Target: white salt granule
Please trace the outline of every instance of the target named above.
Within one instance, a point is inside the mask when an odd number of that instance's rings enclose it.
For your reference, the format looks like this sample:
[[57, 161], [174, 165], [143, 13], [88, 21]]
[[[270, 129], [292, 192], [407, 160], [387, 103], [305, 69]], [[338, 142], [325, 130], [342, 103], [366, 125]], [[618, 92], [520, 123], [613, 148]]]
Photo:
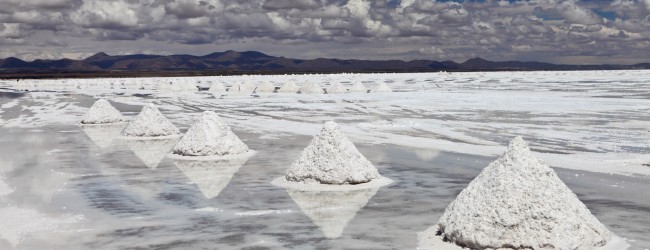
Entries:
[[323, 128], [312, 140], [297, 159], [293, 162], [286, 174], [286, 180], [290, 182], [316, 183], [325, 184], [359, 184], [369, 182], [374, 179], [380, 178], [378, 171], [357, 149], [353, 143], [341, 132], [340, 127], [334, 122], [330, 121], [325, 123]]
[[202, 115], [201, 120], [192, 126], [178, 143], [173, 147], [173, 154], [184, 156], [227, 156], [240, 155], [249, 153], [249, 149], [247, 145], [243, 143], [219, 117], [217, 114], [211, 111], [205, 111]]
[[436, 238], [442, 241], [453, 243], [457, 246], [475, 249], [594, 249], [604, 246], [613, 239], [614, 235], [592, 215], [588, 209], [566, 185], [560, 180], [552, 169], [539, 160], [535, 158], [521, 137], [517, 137], [511, 141], [506, 152], [482, 171], [457, 197], [445, 210], [437, 224], [437, 230], [429, 230], [420, 236], [425, 242]]
[[367, 93], [368, 91], [366, 87], [360, 82], [356, 82], [348, 91], [348, 92], [353, 93]]
[[121, 113], [115, 108], [105, 99], [99, 99], [92, 105], [85, 115], [81, 122], [83, 124], [104, 124], [117, 123], [125, 121], [125, 120]]
[[274, 92], [275, 88], [271, 83], [267, 81], [264, 81], [260, 83], [255, 90], [256, 93], [270, 93]]
[[170, 121], [166, 119], [164, 115], [156, 108], [154, 104], [148, 104], [143, 106], [142, 110], [138, 116], [136, 116], [134, 120], [130, 122], [122, 132], [122, 136], [137, 137], [154, 137], [178, 135], [180, 132], [178, 128], [173, 125]]
[[385, 82], [381, 82], [370, 91], [373, 93], [382, 93], [393, 92], [393, 91]]
[[294, 81], [288, 80], [290, 81], [285, 82], [282, 86], [278, 91], [278, 92], [283, 93], [297, 93], [299, 89], [297, 85], [296, 85]]
[[324, 93], [323, 89], [319, 84], [315, 83], [311, 82], [313, 83], [306, 83], [302, 86], [299, 88], [300, 93], [305, 94], [322, 94]]
[[327, 90], [327, 94], [335, 94], [346, 93], [347, 91], [340, 82], [337, 82], [331, 85]]

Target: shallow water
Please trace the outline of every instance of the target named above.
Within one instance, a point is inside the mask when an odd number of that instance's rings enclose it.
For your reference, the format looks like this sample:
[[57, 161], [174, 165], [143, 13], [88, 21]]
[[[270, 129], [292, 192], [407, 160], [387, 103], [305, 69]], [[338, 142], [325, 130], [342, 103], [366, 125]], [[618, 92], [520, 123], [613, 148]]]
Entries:
[[[134, 249], [149, 248], [160, 249], [191, 248], [228, 249], [233, 248], [270, 249], [330, 249], [334, 248], [413, 249], [417, 244], [416, 234], [434, 224], [445, 208], [462, 189], [494, 158], [385, 145], [358, 144], [360, 151], [379, 168], [381, 174], [394, 180], [393, 184], [381, 188], [351, 192], [328, 192], [316, 193], [292, 191], [270, 185], [271, 180], [282, 175], [287, 167], [309, 141], [309, 137], [297, 136], [260, 140], [259, 135], [236, 131], [258, 153], [245, 162], [199, 163], [179, 162], [163, 157], [174, 142], [149, 142], [139, 145], [117, 139], [110, 141], [110, 132], [90, 134], [77, 126], [49, 126], [36, 130], [17, 128], [5, 129], [0, 144], [6, 181], [15, 191], [4, 198], [3, 203], [22, 208], [33, 208], [53, 218], [66, 214], [84, 215], [84, 219], [75, 223], [63, 225], [56, 230], [28, 233], [16, 247], [20, 249], [71, 249], [88, 248], [111, 249]], [[641, 248], [650, 244], [644, 236], [650, 229], [650, 194], [637, 191], [650, 189], [647, 179], [558, 169], [558, 174], [602, 222], [618, 235], [628, 238], [633, 246]], [[10, 242], [0, 240], [0, 248], [14, 247]]]

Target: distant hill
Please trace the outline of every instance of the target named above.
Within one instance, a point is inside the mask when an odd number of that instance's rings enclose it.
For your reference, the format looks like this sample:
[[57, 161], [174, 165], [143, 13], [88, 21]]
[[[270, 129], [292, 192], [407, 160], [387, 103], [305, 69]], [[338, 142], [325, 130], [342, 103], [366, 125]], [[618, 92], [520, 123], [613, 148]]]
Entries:
[[160, 73], [181, 72], [208, 73], [212, 74], [221, 73], [297, 73], [316, 72], [323, 73], [346, 72], [416, 72], [439, 71], [518, 71], [541, 70], [598, 70], [621, 69], [650, 69], [650, 63], [630, 65], [563, 65], [539, 62], [506, 61], [500, 62], [489, 61], [479, 58], [473, 58], [461, 63], [450, 61], [416, 60], [411, 61], [393, 60], [348, 60], [321, 58], [307, 60], [270, 56], [260, 52], [253, 51], [239, 52], [230, 50], [223, 52], [217, 52], [202, 56], [184, 55], [147, 55], [141, 54], [112, 56], [101, 52], [82, 60], [63, 59], [57, 60], [36, 60], [29, 62], [12, 57], [0, 60], [0, 77], [22, 75], [39, 74], [80, 73], [107, 74], [113, 72], [129, 73], [146, 72], [150, 74]]

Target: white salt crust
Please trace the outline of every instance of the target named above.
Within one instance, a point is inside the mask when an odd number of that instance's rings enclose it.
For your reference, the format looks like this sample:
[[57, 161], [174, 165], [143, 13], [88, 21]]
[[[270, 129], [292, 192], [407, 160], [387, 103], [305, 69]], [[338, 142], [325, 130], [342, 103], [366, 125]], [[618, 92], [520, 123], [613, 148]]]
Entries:
[[269, 82], [268, 81], [264, 81], [260, 83], [255, 90], [256, 93], [270, 93], [274, 92], [275, 88], [275, 86]]
[[322, 94], [324, 93], [323, 88], [317, 83], [312, 83], [314, 82], [310, 83], [306, 83], [302, 86], [301, 86], [299, 90], [301, 94]]
[[357, 82], [347, 91], [350, 93], [367, 93], [368, 91], [368, 90], [361, 82]]
[[225, 157], [237, 155], [245, 155], [250, 151], [247, 145], [243, 143], [219, 117], [217, 114], [211, 111], [205, 111], [199, 121], [190, 127], [190, 128], [179, 142], [173, 147], [173, 154], [181, 156], [195, 157]]
[[278, 91], [280, 93], [297, 93], [299, 89], [299, 88], [292, 80], [285, 82], [282, 86]]
[[552, 169], [539, 160], [535, 158], [521, 137], [517, 137], [511, 141], [506, 152], [482, 171], [456, 198], [445, 210], [437, 224], [438, 229], [420, 237], [427, 238], [438, 238], [462, 247], [474, 249], [592, 249], [606, 246], [615, 236], [592, 215], [588, 209], [566, 185], [560, 180]]
[[339, 82], [337, 82], [331, 85], [327, 90], [327, 94], [336, 94], [347, 93], [347, 89]]
[[131, 137], [138, 137], [141, 139], [148, 139], [148, 137], [153, 137], [157, 139], [161, 139], [164, 137], [174, 138], [180, 136], [180, 132], [178, 128], [173, 125], [170, 121], [166, 119], [164, 115], [156, 108], [154, 104], [148, 104], [143, 106], [142, 111], [127, 126], [122, 132], [122, 136]]
[[384, 93], [393, 92], [393, 91], [385, 82], [381, 82], [370, 91], [373, 93]]
[[287, 170], [286, 180], [294, 182], [330, 184], [361, 184], [379, 178], [380, 176], [376, 168], [361, 154], [350, 140], [341, 132], [340, 128], [335, 122], [329, 121], [324, 124], [323, 128], [312, 140], [309, 144]]
[[123, 122], [126, 120], [119, 111], [110, 104], [107, 100], [103, 99], [99, 99], [94, 103], [86, 113], [82, 119], [81, 124], [109, 124]]
[[323, 191], [333, 192], [338, 191], [348, 191], [378, 188], [391, 184], [394, 180], [381, 176], [366, 183], [350, 185], [350, 184], [335, 185], [331, 184], [309, 183], [288, 181], [285, 176], [274, 179], [270, 184], [287, 189], [303, 191], [312, 191], [316, 192]]

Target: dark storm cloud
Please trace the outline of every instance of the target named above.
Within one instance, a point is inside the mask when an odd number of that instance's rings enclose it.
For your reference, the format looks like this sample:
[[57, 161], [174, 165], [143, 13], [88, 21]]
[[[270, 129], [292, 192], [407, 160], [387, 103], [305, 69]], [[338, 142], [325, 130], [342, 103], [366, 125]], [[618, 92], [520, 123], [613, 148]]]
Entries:
[[[495, 60], [520, 59], [578, 63], [621, 62], [634, 62], [648, 60], [650, 48], [650, 0], [581, 1], [571, 0], [505, 1], [489, 0], [485, 1], [383, 0], [255, 0], [251, 1], [219, 0], [4, 0], [0, 2], [0, 43], [7, 49], [0, 51], [0, 57], [19, 55], [27, 59], [34, 57], [55, 57], [73, 54], [81, 57], [94, 52], [108, 49], [115, 53], [149, 52], [154, 43], [158, 53], [204, 53], [235, 48], [276, 52], [280, 55], [294, 57], [312, 57], [316, 56], [354, 58], [386, 59], [390, 58], [411, 59], [465, 60], [470, 57], [479, 56]], [[112, 45], [121, 41], [123, 46], [120, 51]]]

